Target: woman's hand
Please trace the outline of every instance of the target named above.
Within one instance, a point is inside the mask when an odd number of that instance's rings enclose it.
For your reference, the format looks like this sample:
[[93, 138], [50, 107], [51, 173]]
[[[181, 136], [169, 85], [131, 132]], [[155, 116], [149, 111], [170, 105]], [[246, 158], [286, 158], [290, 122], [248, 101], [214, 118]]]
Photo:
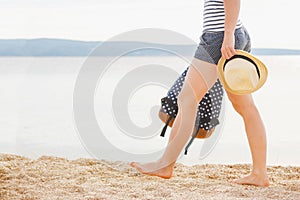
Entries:
[[223, 41], [221, 49], [222, 56], [224, 59], [228, 59], [234, 55], [236, 54], [236, 52], [234, 48], [235, 44], [235, 40], [234, 33], [226, 33], [225, 31]]
[[235, 40], [234, 33], [238, 18], [240, 7], [240, 0], [224, 0], [225, 20], [225, 28], [223, 41], [221, 49], [222, 57], [226, 59], [228, 59], [233, 56], [236, 52], [234, 48], [235, 44]]

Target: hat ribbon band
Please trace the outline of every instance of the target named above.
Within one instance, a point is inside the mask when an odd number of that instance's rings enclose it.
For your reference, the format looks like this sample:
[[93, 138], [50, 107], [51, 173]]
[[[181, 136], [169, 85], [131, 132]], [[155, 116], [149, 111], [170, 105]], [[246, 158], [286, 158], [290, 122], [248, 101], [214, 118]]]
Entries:
[[251, 59], [250, 58], [243, 55], [235, 55], [231, 57], [232, 58], [226, 59], [226, 60], [223, 67], [223, 72], [225, 69], [225, 67], [227, 63], [233, 59], [237, 58], [241, 58], [246, 60], [252, 63], [255, 67], [259, 78], [260, 78], [260, 72], [255, 62]]

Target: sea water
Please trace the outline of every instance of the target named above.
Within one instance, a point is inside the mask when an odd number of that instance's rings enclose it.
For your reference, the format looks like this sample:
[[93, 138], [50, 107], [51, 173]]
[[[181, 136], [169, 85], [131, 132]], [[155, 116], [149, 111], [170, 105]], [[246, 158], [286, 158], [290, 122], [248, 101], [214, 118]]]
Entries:
[[[0, 152], [17, 154], [33, 158], [45, 155], [49, 155], [75, 159], [81, 157], [91, 158], [95, 156], [83, 138], [88, 132], [78, 130], [77, 123], [90, 123], [83, 120], [79, 122], [74, 119], [74, 92], [78, 77], [86, 63], [87, 57], [0, 57]], [[168, 129], [164, 138], [159, 136], [163, 124], [156, 118], [161, 98], [165, 96], [169, 86], [156, 82], [160, 80], [168, 79], [169, 83], [175, 81], [174, 73], [181, 74], [188, 65], [187, 61], [172, 56], [154, 57], [132, 56], [120, 58], [106, 67], [98, 78], [95, 92], [93, 96], [94, 100], [93, 111], [99, 127], [112, 148], [132, 154], [147, 155], [156, 151], [162, 151], [167, 144], [170, 128]], [[268, 164], [273, 165], [300, 165], [300, 131], [298, 119], [300, 96], [300, 56], [260, 56], [269, 69], [269, 75], [266, 84], [258, 91], [253, 94], [255, 101], [266, 127], [268, 144], [267, 154]], [[251, 155], [242, 119], [234, 110], [225, 94], [223, 105], [223, 119], [217, 127], [218, 136], [216, 144], [208, 156], [200, 158], [200, 151], [205, 141], [197, 139], [195, 140], [186, 156], [181, 155], [178, 161], [188, 165], [206, 163], [222, 163], [226, 164], [241, 163], [251, 163]], [[142, 74], [138, 74], [147, 68], [160, 69], [159, 66], [165, 69], [164, 73], [170, 72], [169, 76], [158, 71], [152, 71]], [[116, 99], [116, 87], [123, 87], [120, 95], [121, 99]], [[156, 130], [149, 134], [149, 126], [156, 121]], [[113, 100], [121, 105], [127, 105], [118, 109], [118, 104], [112, 104]], [[101, 149], [102, 141], [94, 141]], [[116, 159], [127, 161], [127, 158], [116, 157]], [[107, 149], [103, 149], [103, 154], [107, 153]], [[134, 70], [141, 68], [140, 72]], [[152, 78], [156, 80], [151, 82]]]

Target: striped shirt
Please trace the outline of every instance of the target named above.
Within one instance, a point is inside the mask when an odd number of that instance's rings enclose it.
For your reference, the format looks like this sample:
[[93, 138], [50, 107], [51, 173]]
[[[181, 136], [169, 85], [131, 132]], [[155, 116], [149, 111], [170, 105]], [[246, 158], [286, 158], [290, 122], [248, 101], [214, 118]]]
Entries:
[[[213, 32], [220, 31], [224, 31], [225, 13], [223, 0], [204, 0], [204, 4], [203, 21], [203, 32], [208, 32], [206, 31]], [[239, 18], [236, 25], [236, 28], [240, 28], [242, 25], [242, 24]]]

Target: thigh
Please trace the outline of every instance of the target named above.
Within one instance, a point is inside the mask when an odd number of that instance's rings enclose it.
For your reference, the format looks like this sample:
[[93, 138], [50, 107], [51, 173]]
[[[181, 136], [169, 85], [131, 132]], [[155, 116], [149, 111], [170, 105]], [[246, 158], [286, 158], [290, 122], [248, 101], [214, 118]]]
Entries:
[[189, 69], [187, 73], [185, 82], [183, 88], [187, 87], [192, 88], [193, 91], [195, 96], [196, 96], [198, 101], [200, 101], [208, 90], [209, 89], [213, 86], [217, 79], [217, 72], [216, 65], [200, 60], [196, 58], [193, 58]]
[[253, 99], [251, 94], [242, 95], [238, 95], [231, 93], [230, 92], [226, 90], [227, 95], [229, 99], [235, 108], [239, 107], [240, 108], [241, 108], [253, 105], [254, 103]]

